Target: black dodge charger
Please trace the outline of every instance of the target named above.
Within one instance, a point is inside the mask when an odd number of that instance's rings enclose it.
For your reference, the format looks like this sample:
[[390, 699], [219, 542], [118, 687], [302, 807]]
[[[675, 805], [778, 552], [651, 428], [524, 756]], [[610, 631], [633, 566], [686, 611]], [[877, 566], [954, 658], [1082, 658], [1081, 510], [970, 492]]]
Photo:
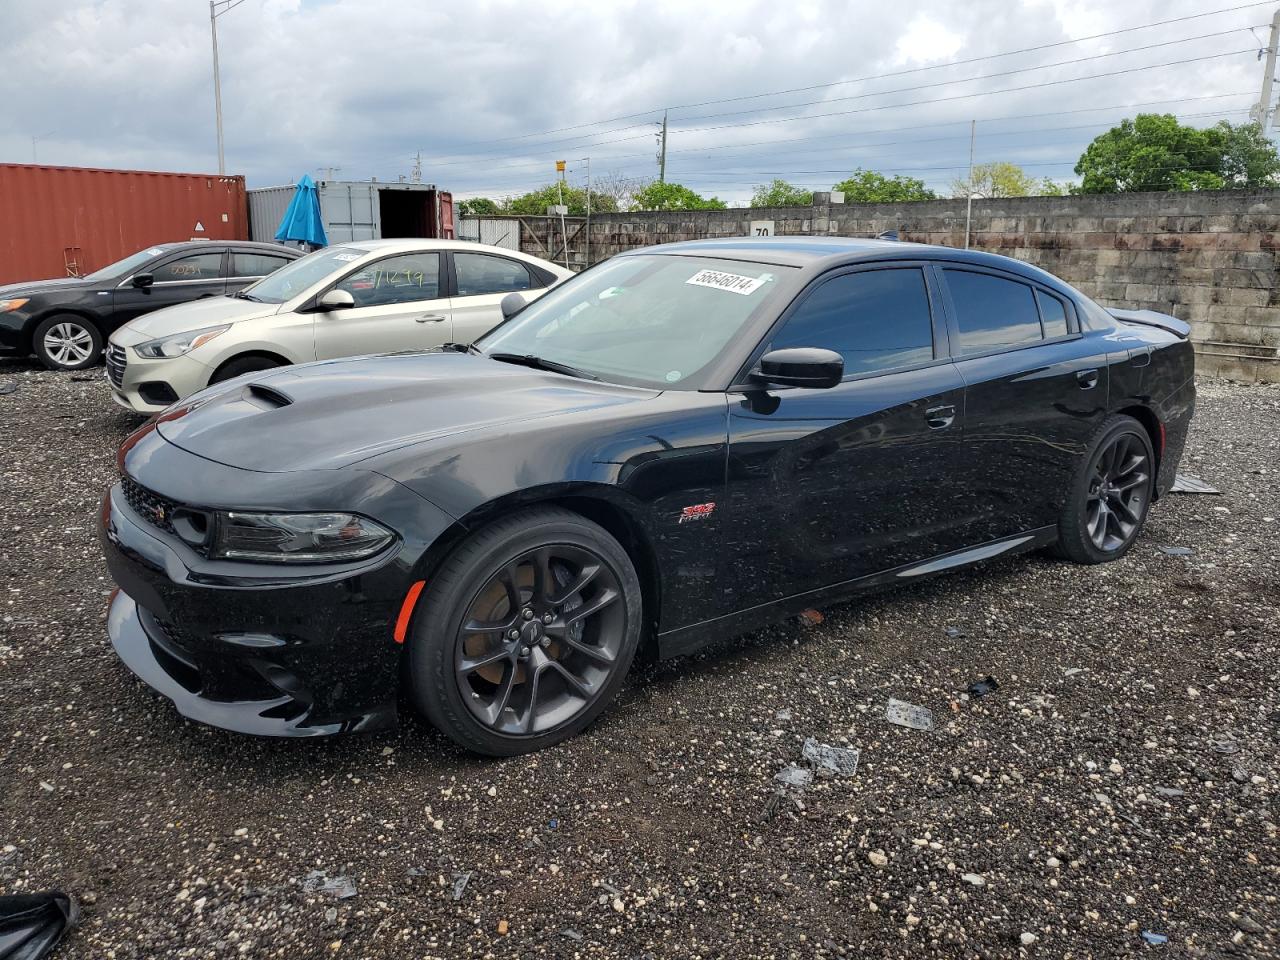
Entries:
[[132, 435], [119, 452], [120, 478], [102, 505], [102, 538], [117, 590], [109, 608], [109, 636], [126, 665], [191, 719], [246, 733], [297, 737], [376, 728], [393, 723], [402, 690], [445, 734], [474, 751], [504, 756], [545, 747], [579, 731], [607, 706], [642, 647], [667, 657], [876, 585], [899, 584], [992, 557], [1046, 547], [1079, 564], [1116, 560], [1132, 547], [1151, 505], [1171, 484], [1194, 408], [1193, 357], [1186, 324], [1160, 313], [1108, 311], [1042, 270], [995, 255], [885, 241], [776, 238], [676, 243], [615, 256], [528, 305], [470, 347], [320, 363], [243, 376], [190, 397]]
[[49, 370], [80, 370], [100, 363], [105, 341], [115, 329], [134, 318], [162, 308], [237, 291], [300, 256], [300, 250], [282, 245], [244, 241], [200, 241], [158, 244], [135, 253], [86, 276], [34, 281], [0, 286], [0, 353], [34, 354]]

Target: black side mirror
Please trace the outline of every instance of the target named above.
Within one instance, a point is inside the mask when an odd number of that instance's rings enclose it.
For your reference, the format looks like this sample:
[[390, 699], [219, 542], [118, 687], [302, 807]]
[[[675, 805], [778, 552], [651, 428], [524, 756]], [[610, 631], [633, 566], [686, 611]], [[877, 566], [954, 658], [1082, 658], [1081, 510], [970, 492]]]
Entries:
[[507, 294], [500, 302], [500, 307], [504, 320], [509, 319], [521, 310], [527, 305], [525, 298], [519, 293], [513, 292]]
[[139, 289], [145, 289], [151, 287], [154, 282], [154, 276], [150, 273], [138, 273], [133, 276], [131, 282], [132, 286]]
[[833, 387], [842, 381], [844, 373], [843, 357], [834, 351], [820, 348], [800, 347], [772, 350], [761, 356], [758, 372], [752, 374], [752, 379], [757, 382], [777, 386], [789, 386], [822, 389]]

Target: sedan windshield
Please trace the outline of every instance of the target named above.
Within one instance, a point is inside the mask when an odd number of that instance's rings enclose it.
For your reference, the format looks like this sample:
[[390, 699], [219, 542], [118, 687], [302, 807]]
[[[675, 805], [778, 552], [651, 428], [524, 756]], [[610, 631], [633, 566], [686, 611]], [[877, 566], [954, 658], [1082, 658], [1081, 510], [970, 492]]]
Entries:
[[352, 246], [340, 245], [319, 250], [295, 260], [242, 290], [239, 296], [260, 302], [278, 304], [292, 299], [332, 274], [347, 268], [354, 261], [369, 253], [367, 249]]
[[102, 281], [125, 276], [131, 273], [139, 267], [166, 252], [166, 248], [153, 247], [138, 252], [87, 275], [85, 279], [92, 281]]
[[603, 380], [670, 389], [699, 389], [703, 372], [734, 341], [747, 323], [777, 301], [779, 281], [793, 267], [706, 258], [654, 254], [617, 257], [547, 293], [476, 343], [486, 354], [550, 368], [554, 364]]

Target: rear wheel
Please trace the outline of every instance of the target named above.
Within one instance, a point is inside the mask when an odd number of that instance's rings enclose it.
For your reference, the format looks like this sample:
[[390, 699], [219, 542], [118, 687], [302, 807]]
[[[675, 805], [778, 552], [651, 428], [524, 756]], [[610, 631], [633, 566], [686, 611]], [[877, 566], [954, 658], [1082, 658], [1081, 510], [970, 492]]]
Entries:
[[1078, 563], [1093, 564], [1119, 559], [1131, 548], [1145, 521], [1154, 490], [1155, 462], [1150, 439], [1144, 427], [1130, 416], [1120, 415], [1108, 420], [1096, 436], [1074, 480], [1059, 523], [1058, 553]]
[[210, 378], [210, 385], [235, 378], [248, 373], [272, 369], [281, 365], [271, 358], [259, 356], [245, 356], [230, 360], [221, 365]]
[[33, 352], [48, 369], [73, 371], [87, 368], [100, 362], [103, 349], [102, 334], [92, 322], [71, 314], [61, 314], [46, 319], [37, 326], [33, 334]]
[[539, 508], [511, 516], [477, 532], [449, 556], [419, 604], [409, 648], [411, 687], [416, 703], [436, 727], [464, 747], [488, 755], [509, 756], [541, 749], [581, 732], [608, 705], [623, 682], [638, 646], [641, 620], [641, 588], [629, 556], [607, 531], [579, 515], [557, 508]]

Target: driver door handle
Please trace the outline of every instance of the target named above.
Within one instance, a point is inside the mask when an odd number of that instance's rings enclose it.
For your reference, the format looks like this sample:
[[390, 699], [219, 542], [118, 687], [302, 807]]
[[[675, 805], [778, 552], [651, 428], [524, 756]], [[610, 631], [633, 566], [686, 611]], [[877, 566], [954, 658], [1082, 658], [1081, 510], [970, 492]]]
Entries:
[[431, 323], [444, 322], [447, 318], [446, 316], [437, 314], [429, 314], [420, 316], [414, 318], [417, 323]]
[[943, 405], [930, 408], [926, 411], [926, 422], [931, 429], [943, 429], [950, 426], [954, 421], [956, 410], [954, 405]]

